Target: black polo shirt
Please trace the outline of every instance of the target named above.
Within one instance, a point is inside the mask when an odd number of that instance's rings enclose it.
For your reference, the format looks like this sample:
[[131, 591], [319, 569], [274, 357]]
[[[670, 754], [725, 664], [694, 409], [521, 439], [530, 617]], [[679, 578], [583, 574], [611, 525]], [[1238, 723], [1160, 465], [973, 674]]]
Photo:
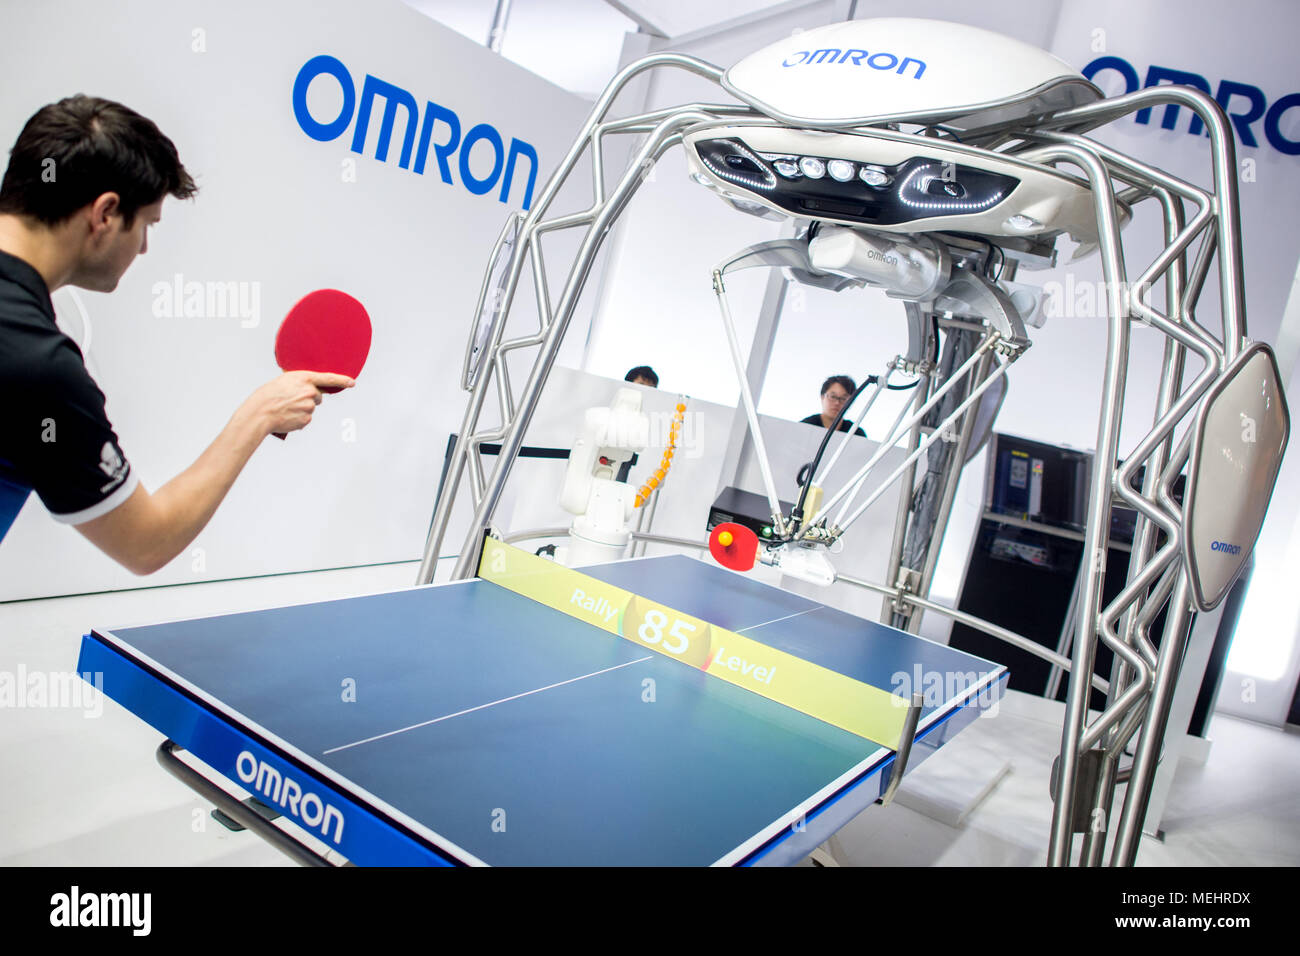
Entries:
[[0, 540], [4, 536], [32, 489], [57, 521], [78, 525], [111, 511], [133, 494], [137, 481], [105, 412], [105, 396], [88, 373], [80, 348], [57, 327], [48, 289], [41, 275], [26, 262], [0, 250]]
[[[809, 424], [824, 428], [820, 414], [814, 414], [802, 419], [800, 423]], [[847, 432], [853, 425], [852, 421], [847, 419], [842, 419], [837, 430], [840, 432]], [[854, 434], [860, 436], [866, 437], [866, 433], [859, 427], [854, 427]]]

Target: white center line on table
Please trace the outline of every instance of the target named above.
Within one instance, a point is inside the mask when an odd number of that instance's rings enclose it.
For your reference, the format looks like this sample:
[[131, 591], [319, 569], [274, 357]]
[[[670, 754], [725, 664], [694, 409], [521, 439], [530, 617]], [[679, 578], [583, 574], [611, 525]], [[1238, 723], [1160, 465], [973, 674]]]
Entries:
[[653, 655], [647, 656], [585, 675], [580, 676], [463, 710], [419, 723], [326, 750], [322, 754], [327, 755], [433, 724], [527, 696], [606, 673], [652, 659]]
[[824, 607], [819, 605], [815, 607], [796, 612], [774, 620], [753, 625], [743, 628], [737, 630], [736, 633], [742, 633], [746, 631], [755, 629], [782, 621], [821, 609]]

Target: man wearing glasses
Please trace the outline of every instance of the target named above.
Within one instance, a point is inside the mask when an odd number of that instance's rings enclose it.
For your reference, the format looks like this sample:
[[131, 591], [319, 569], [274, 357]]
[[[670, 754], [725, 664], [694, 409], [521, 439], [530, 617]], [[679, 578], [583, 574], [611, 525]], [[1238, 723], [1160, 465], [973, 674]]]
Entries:
[[[830, 428], [841, 409], [857, 390], [857, 386], [852, 378], [842, 375], [836, 375], [826, 379], [821, 388], [822, 411], [818, 414], [811, 415], [801, 421], [806, 424], [816, 425], [823, 428]], [[845, 417], [840, 423], [838, 430], [842, 432], [854, 428], [854, 434], [865, 437], [865, 432], [859, 427], [854, 427], [852, 421]]]

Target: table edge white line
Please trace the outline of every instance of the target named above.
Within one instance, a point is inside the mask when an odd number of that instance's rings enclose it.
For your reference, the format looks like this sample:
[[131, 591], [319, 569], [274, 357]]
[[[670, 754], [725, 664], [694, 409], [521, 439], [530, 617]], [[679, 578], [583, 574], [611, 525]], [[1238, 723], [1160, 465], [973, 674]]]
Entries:
[[623, 663], [591, 673], [524, 692], [405, 727], [322, 751], [322, 757], [363, 744], [372, 742], [449, 719], [460, 716], [537, 693], [616, 670], [652, 659], [654, 655], [648, 655], [641, 658]]

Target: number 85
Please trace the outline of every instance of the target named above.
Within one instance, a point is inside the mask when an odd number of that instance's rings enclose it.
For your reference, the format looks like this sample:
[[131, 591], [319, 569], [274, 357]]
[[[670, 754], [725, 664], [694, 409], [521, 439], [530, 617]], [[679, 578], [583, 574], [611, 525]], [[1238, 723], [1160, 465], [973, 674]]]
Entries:
[[[683, 654], [689, 647], [689, 637], [696, 630], [696, 626], [682, 619], [674, 619], [667, 638], [663, 644], [663, 650], [673, 654]], [[646, 644], [658, 644], [664, 637], [663, 630], [668, 621], [668, 615], [659, 610], [651, 610], [646, 613], [642, 624], [638, 631], [639, 638]], [[674, 645], [668, 642], [675, 639], [678, 643]]]

